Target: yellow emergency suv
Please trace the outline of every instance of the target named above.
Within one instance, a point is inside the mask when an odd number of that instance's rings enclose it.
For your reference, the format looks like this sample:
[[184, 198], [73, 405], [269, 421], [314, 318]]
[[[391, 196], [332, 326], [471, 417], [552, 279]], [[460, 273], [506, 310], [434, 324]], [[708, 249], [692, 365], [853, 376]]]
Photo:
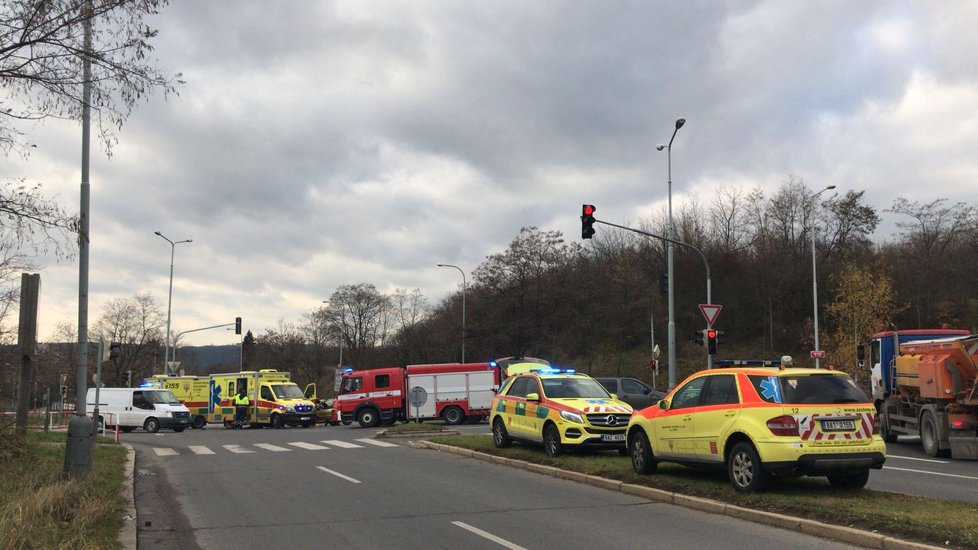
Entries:
[[537, 364], [537, 368], [508, 377], [493, 400], [490, 418], [494, 443], [497, 448], [509, 447], [513, 440], [537, 444], [542, 443], [546, 454], [555, 458], [567, 450], [578, 448], [615, 449], [626, 455], [626, 427], [633, 410], [629, 405], [618, 400], [591, 376]]
[[644, 474], [655, 473], [658, 462], [672, 462], [694, 467], [726, 469], [731, 483], [738, 492], [762, 491], [774, 477], [826, 476], [831, 485], [849, 490], [865, 487], [871, 469], [881, 469], [885, 459], [885, 444], [879, 435], [875, 406], [846, 373], [828, 369], [790, 368], [790, 356], [778, 361], [717, 361], [714, 369], [701, 371], [688, 377], [656, 405], [637, 411], [628, 424], [627, 440], [634, 471]]

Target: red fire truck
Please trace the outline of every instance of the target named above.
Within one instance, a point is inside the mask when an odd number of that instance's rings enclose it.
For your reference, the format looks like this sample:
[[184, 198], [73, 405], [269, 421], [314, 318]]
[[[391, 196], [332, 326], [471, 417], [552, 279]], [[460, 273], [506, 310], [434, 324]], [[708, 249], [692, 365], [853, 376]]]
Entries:
[[468, 421], [478, 422], [488, 417], [493, 397], [500, 384], [500, 372], [495, 362], [465, 363], [428, 364], [355, 371], [348, 370], [342, 374], [340, 393], [334, 402], [345, 425], [355, 420], [363, 427], [373, 427], [379, 424], [391, 425], [398, 421], [443, 419], [447, 425], [456, 425]]

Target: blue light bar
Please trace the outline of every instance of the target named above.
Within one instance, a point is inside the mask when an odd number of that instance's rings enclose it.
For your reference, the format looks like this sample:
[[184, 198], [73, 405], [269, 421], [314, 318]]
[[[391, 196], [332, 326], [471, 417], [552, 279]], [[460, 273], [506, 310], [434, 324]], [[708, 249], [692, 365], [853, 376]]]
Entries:
[[341, 372], [348, 373], [352, 372], [355, 370], [352, 368], [346, 368]]
[[494, 368], [498, 367], [498, 363], [495, 361], [491, 361], [488, 363], [490, 367]]

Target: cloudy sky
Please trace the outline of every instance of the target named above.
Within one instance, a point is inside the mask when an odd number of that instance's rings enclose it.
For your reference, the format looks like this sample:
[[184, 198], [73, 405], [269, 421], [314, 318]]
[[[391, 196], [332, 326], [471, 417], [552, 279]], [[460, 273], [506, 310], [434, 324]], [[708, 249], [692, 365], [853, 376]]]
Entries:
[[[628, 224], [665, 212], [667, 159], [655, 144], [668, 142], [678, 116], [688, 119], [672, 145], [674, 204], [695, 198], [706, 203], [722, 187], [775, 189], [791, 175], [804, 179], [812, 189], [863, 190], [891, 233], [895, 214], [881, 212], [898, 196], [925, 203], [941, 198], [975, 204], [978, 187], [978, 2], [846, 1], [491, 1], [304, 2], [227, 0], [177, 1], [149, 23], [159, 29], [156, 65], [187, 80], [177, 96], [140, 103], [122, 130], [111, 160], [94, 148], [91, 173], [90, 321], [95, 322], [107, 301], [148, 291], [166, 310], [171, 246], [153, 233], [194, 242], [176, 246], [172, 315], [174, 332], [230, 322], [238, 315], [255, 334], [302, 318], [343, 284], [372, 283], [382, 292], [419, 288], [433, 304], [460, 288], [460, 273], [435, 264], [455, 264], [470, 274], [488, 255], [503, 251], [523, 226], [562, 231], [567, 240], [579, 240], [581, 203], [595, 203], [599, 219]], [[6, 157], [4, 175], [37, 181], [71, 211], [79, 210], [80, 132], [78, 124], [47, 123], [29, 136], [39, 145], [27, 161]], [[39, 339], [51, 338], [57, 322], [77, 322], [78, 264], [43, 260]], [[191, 344], [226, 344], [238, 341], [229, 331], [213, 330], [188, 335]]]

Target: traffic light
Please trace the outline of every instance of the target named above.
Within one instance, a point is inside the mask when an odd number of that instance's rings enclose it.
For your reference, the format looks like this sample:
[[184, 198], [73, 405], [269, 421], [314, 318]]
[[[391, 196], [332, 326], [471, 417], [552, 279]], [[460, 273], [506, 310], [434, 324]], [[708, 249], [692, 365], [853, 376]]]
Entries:
[[717, 339], [716, 337], [718, 347], [724, 344], [724, 339], [725, 331], [721, 330], [716, 331], [717, 335]]
[[704, 330], [700, 329], [701, 330], [695, 330], [693, 333], [692, 341], [696, 344], [700, 346], [704, 346]]
[[668, 295], [669, 281], [668, 273], [666, 273], [659, 276], [659, 287], [660, 295]]
[[716, 354], [717, 350], [717, 345], [718, 331], [711, 328], [706, 330], [706, 339], [707, 351], [708, 355], [712, 355]]
[[242, 332], [242, 318], [240, 317], [236, 317], [235, 320], [235, 334], [240, 335]]
[[109, 352], [108, 357], [110, 360], [119, 358], [121, 351], [121, 343], [117, 342], [110, 342], [109, 348]]
[[595, 221], [594, 214], [597, 208], [593, 205], [585, 204], [582, 207], [582, 213], [581, 217], [582, 225], [582, 239], [591, 239], [595, 232], [593, 225]]

